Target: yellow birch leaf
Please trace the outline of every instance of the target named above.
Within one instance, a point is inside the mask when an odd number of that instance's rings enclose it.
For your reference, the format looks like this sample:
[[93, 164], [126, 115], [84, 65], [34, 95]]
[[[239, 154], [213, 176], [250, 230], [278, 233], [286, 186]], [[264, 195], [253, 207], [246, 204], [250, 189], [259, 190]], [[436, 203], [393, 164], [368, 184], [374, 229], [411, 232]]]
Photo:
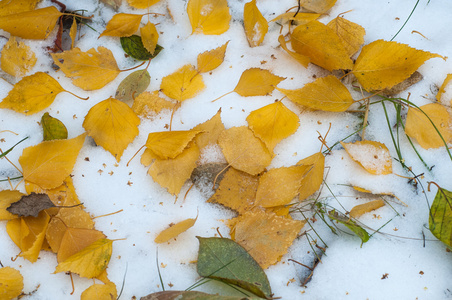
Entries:
[[74, 85], [86, 90], [95, 90], [103, 87], [116, 78], [120, 71], [118, 67], [115, 59], [111, 51], [104, 47], [101, 46], [96, 49], [92, 48], [86, 52], [82, 52], [78, 47], [61, 53], [51, 54], [55, 64], [59, 66], [66, 76], [71, 78]]
[[353, 218], [357, 218], [366, 213], [377, 209], [385, 205], [384, 201], [380, 199], [376, 200], [374, 200], [363, 204], [354, 206], [350, 211], [349, 215]]
[[289, 213], [292, 206], [296, 204], [295, 203], [293, 204], [278, 206], [271, 207], [265, 208], [266, 213], [267, 212], [271, 212], [279, 216], [287, 218], [292, 219], [292, 218]]
[[259, 179], [259, 184], [256, 195], [256, 204], [265, 208], [270, 207], [280, 206], [288, 204], [299, 194], [299, 190], [303, 179], [311, 169], [312, 166], [306, 165], [302, 165], [298, 166], [284, 167], [272, 169], [264, 173]]
[[45, 39], [53, 30], [59, 17], [63, 15], [56, 7], [52, 6], [44, 8], [2, 16], [0, 18], [0, 28], [8, 32], [12, 35], [26, 39]]
[[190, 130], [188, 131], [174, 131], [158, 132], [150, 133], [146, 142], [146, 147], [153, 153], [155, 158], [163, 159], [174, 158], [183, 152], [187, 147], [189, 143], [193, 140], [195, 136], [201, 132], [197, 130]]
[[279, 20], [283, 21], [281, 22], [295, 21], [297, 25], [307, 24], [308, 23], [317, 19], [321, 16], [321, 14], [309, 13], [303, 13], [287, 12], [288, 13], [283, 13], [274, 18], [274, 19], [270, 20], [270, 22], [275, 22]]
[[22, 196], [26, 195], [16, 190], [3, 190], [1, 191], [0, 192], [0, 220], [9, 220], [13, 219], [18, 218], [17, 216], [13, 214], [6, 210], [11, 204], [20, 200]]
[[160, 232], [157, 236], [154, 241], [156, 243], [163, 243], [175, 238], [180, 234], [186, 231], [194, 225], [197, 219], [198, 218], [190, 218], [182, 221], [173, 225], [170, 225], [170, 227]]
[[436, 57], [442, 57], [440, 55], [416, 49], [405, 44], [401, 44], [394, 41], [377, 40], [363, 47], [356, 61], [352, 72], [358, 80], [362, 87], [367, 91], [375, 91], [390, 88], [410, 77], [426, 60]]
[[106, 239], [101, 239], [86, 247], [81, 251], [71, 256], [64, 261], [58, 264], [54, 273], [65, 272], [69, 272], [76, 273], [83, 277], [89, 278], [93, 278], [98, 276], [106, 269], [111, 257], [112, 251], [112, 240]]
[[292, 48], [297, 52], [310, 58], [312, 63], [330, 71], [341, 69], [349, 70], [353, 68], [353, 63], [343, 45], [342, 41], [334, 31], [327, 26], [318, 21], [312, 21], [312, 22], [302, 25], [297, 26], [291, 35], [291, 40]]
[[161, 0], [127, 0], [128, 4], [133, 7], [136, 8], [141, 9], [145, 9], [159, 2]]
[[337, 34], [342, 41], [347, 52], [350, 57], [357, 52], [363, 44], [364, 42], [365, 29], [361, 26], [342, 17], [337, 17], [331, 21], [326, 25], [330, 28]]
[[148, 21], [148, 23], [144, 26], [140, 28], [141, 38], [142, 38], [143, 46], [153, 55], [155, 51], [157, 44], [159, 36], [159, 34], [154, 24]]
[[345, 149], [352, 159], [362, 166], [365, 170], [372, 174], [377, 175], [386, 175], [392, 173], [392, 159], [388, 149], [383, 143], [372, 141], [359, 141], [352, 143], [345, 143], [341, 142], [341, 144]]
[[296, 52], [289, 50], [286, 44], [286, 43], [285, 39], [283, 35], [280, 35], [278, 39], [279, 42], [281, 47], [284, 50], [293, 58], [306, 68], [308, 67], [310, 60], [310, 58], [306, 56]]
[[306, 9], [317, 13], [322, 14], [326, 12], [334, 6], [337, 0], [302, 0], [300, 3], [301, 6]]
[[266, 34], [268, 30], [268, 23], [259, 10], [256, 4], [256, 0], [253, 0], [245, 4], [244, 9], [244, 26], [247, 39], [250, 47], [255, 47], [260, 45], [263, 41]]
[[81, 251], [93, 243], [101, 239], [105, 239], [106, 237], [102, 232], [94, 229], [80, 228], [74, 228], [68, 227], [63, 236], [58, 250], [57, 259], [58, 262], [63, 262], [71, 256]]
[[75, 42], [77, 33], [77, 23], [75, 18], [74, 16], [73, 20], [69, 33], [69, 35], [71, 39], [71, 49], [75, 48], [74, 47]]
[[258, 263], [264, 269], [278, 262], [287, 251], [289, 247], [293, 242], [304, 225], [305, 221], [292, 220], [284, 217], [278, 216], [273, 213], [256, 210], [248, 212], [232, 220], [229, 225], [231, 229], [231, 238], [247, 250], [247, 251]]
[[258, 184], [258, 177], [232, 168], [229, 168], [224, 175], [223, 179], [220, 181], [219, 186], [213, 195], [209, 198], [207, 202], [217, 203], [236, 211], [241, 214], [251, 210], [254, 206]]
[[254, 136], [253, 132], [246, 126], [242, 126], [240, 127], [233, 127], [222, 132], [219, 137], [218, 142], [228, 163], [233, 167], [239, 170], [243, 171], [252, 175], [256, 175], [264, 171], [267, 166], [271, 163], [272, 155], [261, 140]]
[[323, 181], [325, 158], [321, 151], [314, 154], [299, 161], [296, 165], [309, 165], [313, 167], [306, 175], [303, 179], [299, 191], [299, 200], [302, 201], [306, 199], [314, 193], [319, 189]]
[[95, 299], [104, 300], [113, 300], [118, 298], [117, 291], [115, 284], [111, 282], [110, 282], [106, 284], [94, 284], [92, 285], [84, 291], [82, 292], [80, 300], [90, 300]]
[[37, 217], [31, 217], [33, 216], [19, 218], [8, 221], [6, 228], [8, 234], [13, 242], [20, 248], [21, 252], [19, 256], [23, 257], [33, 263], [37, 261], [41, 249], [45, 238], [46, 230], [50, 220], [50, 216], [45, 211], [41, 211]]
[[128, 37], [132, 35], [138, 30], [143, 15], [131, 14], [122, 13], [118, 13], [113, 16], [111, 20], [107, 23], [106, 28], [99, 36], [99, 38], [103, 36]]
[[189, 0], [187, 6], [187, 12], [192, 28], [192, 33], [202, 33], [208, 35], [219, 35], [225, 32], [229, 29], [229, 22], [231, 18], [228, 5], [227, 0]]
[[141, 164], [147, 167], [148, 166], [157, 158], [150, 149], [145, 149], [145, 150], [142, 155], [140, 161]]
[[0, 16], [3, 16], [15, 14], [34, 10], [37, 4], [41, 0], [12, 0], [14, 1], [8, 0], [2, 0], [0, 3]]
[[244, 71], [241, 76], [237, 85], [234, 89], [234, 91], [241, 96], [264, 96], [270, 94], [281, 81], [285, 79], [284, 77], [280, 77], [273, 74], [269, 71], [264, 69], [256, 68], [251, 68]]
[[9, 267], [2, 267], [0, 270], [0, 299], [8, 300], [9, 299], [14, 299], [19, 296], [22, 292], [23, 288], [24, 288], [23, 277], [19, 271], [13, 268]]
[[197, 130], [202, 132], [195, 137], [196, 145], [201, 149], [209, 145], [216, 144], [219, 136], [225, 129], [224, 125], [221, 120], [221, 107], [216, 114], [212, 118], [205, 122], [197, 125], [191, 130]]
[[251, 112], [246, 119], [249, 125], [249, 127], [254, 133], [254, 134], [264, 142], [270, 152], [273, 152], [274, 147], [281, 141], [296, 132], [299, 126], [299, 117], [289, 109], [280, 101], [278, 101]]
[[167, 76], [162, 78], [160, 89], [165, 95], [180, 102], [192, 98], [201, 91], [205, 89], [205, 85], [201, 76], [192, 65], [185, 65], [173, 73]]
[[123, 152], [139, 133], [138, 126], [140, 124], [140, 120], [128, 105], [116, 99], [110, 97], [110, 98], [100, 102], [91, 108], [85, 118], [83, 125], [89, 136], [93, 137], [94, 141], [112, 154], [116, 159], [119, 162]]
[[42, 188], [47, 189], [51, 189], [61, 185], [63, 182], [71, 173], [79, 152], [85, 140], [86, 134], [82, 134], [75, 138], [64, 140], [59, 140], [45, 141], [37, 145], [25, 148], [19, 160], [22, 167], [24, 179], [28, 181], [36, 184]]
[[[415, 139], [423, 149], [437, 148], [445, 146], [443, 141], [433, 125], [430, 121], [431, 120], [438, 130], [444, 139], [446, 143], [450, 142], [452, 139], [451, 122], [451, 118], [446, 108], [438, 103], [433, 103], [425, 105], [418, 108], [410, 107], [407, 114], [405, 129], [405, 133], [410, 137]], [[429, 117], [425, 116], [425, 113]]]
[[223, 45], [217, 48], [210, 50], [211, 51], [206, 51], [198, 55], [197, 60], [197, 69], [199, 73], [203, 73], [211, 71], [215, 69], [220, 65], [223, 63], [227, 46], [229, 42], [229, 41]]
[[13, 88], [3, 100], [0, 104], [0, 108], [7, 108], [23, 114], [30, 115], [40, 111], [51, 105], [55, 98], [58, 94], [65, 91], [58, 82], [48, 74], [42, 72], [38, 72], [34, 74], [23, 78], [19, 82], [15, 84]]
[[159, 91], [152, 92], [144, 92], [139, 95], [134, 100], [132, 106], [132, 110], [139, 116], [146, 118], [150, 118], [165, 109], [171, 109], [174, 107], [174, 103], [170, 102], [159, 96]]
[[164, 160], [156, 159], [149, 169], [148, 173], [156, 183], [165, 188], [173, 195], [177, 195], [186, 181], [190, 178], [192, 172], [196, 166], [196, 161], [198, 160], [200, 152], [198, 147], [196, 144], [192, 144], [179, 155], [172, 159], [168, 159]]
[[437, 94], [436, 96], [436, 100], [439, 102], [441, 102], [443, 93], [445, 92], [445, 90], [449, 83], [452, 79], [452, 74], [448, 74], [445, 79], [443, 83], [439, 89]]
[[294, 102], [315, 110], [319, 110], [337, 112], [342, 112], [347, 110], [354, 101], [350, 93], [340, 80], [333, 75], [329, 75], [329, 76], [316, 79], [314, 82], [306, 84], [305, 86], [300, 89], [294, 90], [289, 90], [277, 88], [277, 90], [286, 95], [290, 100]]
[[1, 57], [0, 61], [2, 70], [11, 75], [15, 77], [22, 77], [32, 69], [36, 63], [37, 59], [33, 51], [26, 45], [22, 42], [17, 42], [15, 37], [13, 35], [8, 41], [3, 48], [1, 52]]

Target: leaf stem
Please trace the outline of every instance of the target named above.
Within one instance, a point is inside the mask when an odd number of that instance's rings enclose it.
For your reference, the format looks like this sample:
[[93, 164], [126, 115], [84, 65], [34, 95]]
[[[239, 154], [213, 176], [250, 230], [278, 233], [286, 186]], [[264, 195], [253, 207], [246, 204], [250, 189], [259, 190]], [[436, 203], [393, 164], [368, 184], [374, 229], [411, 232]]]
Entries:
[[79, 99], [83, 100], [87, 100], [90, 98], [88, 97], [84, 98], [77, 95], [69, 91], [65, 90], [63, 91], [66, 92]]
[[214, 100], [211, 101], [212, 103], [215, 102], [220, 99], [227, 95], [228, 95], [234, 92], [235, 91], [231, 91], [219, 97]]
[[120, 70], [120, 72], [124, 72], [133, 70], [145, 64], [147, 61], [145, 61], [140, 64], [134, 67], [128, 69]]

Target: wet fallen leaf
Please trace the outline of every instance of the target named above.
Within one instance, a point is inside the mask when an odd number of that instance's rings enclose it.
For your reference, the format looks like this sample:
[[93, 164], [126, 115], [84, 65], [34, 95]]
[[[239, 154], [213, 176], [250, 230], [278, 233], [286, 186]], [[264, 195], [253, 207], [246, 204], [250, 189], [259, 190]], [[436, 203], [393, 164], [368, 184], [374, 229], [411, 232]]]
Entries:
[[161, 112], [162, 110], [167, 109], [172, 109], [175, 104], [159, 96], [159, 91], [150, 92], [146, 92], [140, 93], [134, 100], [132, 107], [132, 109], [138, 116], [146, 118], [150, 118]]
[[150, 83], [151, 78], [147, 70], [138, 70], [133, 72], [126, 77], [119, 85], [116, 91], [115, 95], [115, 99], [122, 101], [127, 103], [132, 101], [138, 96], [146, 90]]
[[113, 300], [118, 298], [117, 291], [116, 287], [114, 283], [110, 282], [111, 283], [103, 284], [94, 284], [92, 285], [84, 291], [82, 292], [80, 300], [90, 300], [95, 299], [104, 300]]
[[242, 96], [264, 96], [270, 94], [281, 81], [285, 79], [285, 78], [277, 76], [273, 74], [269, 71], [264, 69], [256, 68], [251, 68], [244, 71], [241, 76], [237, 85], [233, 91]]
[[113, 16], [111, 20], [107, 23], [106, 28], [99, 36], [99, 38], [103, 36], [107, 36], [124, 37], [133, 35], [138, 29], [143, 15], [131, 14], [122, 13], [118, 13]]
[[55, 206], [47, 194], [41, 194], [31, 193], [30, 195], [26, 195], [22, 196], [20, 200], [11, 204], [6, 210], [11, 213], [20, 217], [25, 216], [25, 217], [30, 216], [37, 217], [41, 211]]
[[66, 126], [59, 120], [53, 117], [47, 112], [46, 111], [41, 118], [41, 125], [43, 128], [43, 140], [46, 141], [54, 140], [59, 139], [67, 139], [68, 135], [68, 132]]
[[300, 3], [301, 6], [307, 10], [322, 14], [326, 12], [334, 6], [337, 0], [302, 0]]
[[182, 233], [186, 231], [194, 225], [197, 219], [189, 218], [177, 223], [162, 231], [158, 234], [154, 241], [156, 243], [163, 243], [175, 238]]
[[10, 299], [14, 299], [19, 296], [22, 292], [23, 288], [24, 288], [23, 277], [19, 271], [13, 268], [9, 267], [2, 267], [0, 270], [0, 298], [6, 300]]
[[329, 27], [337, 34], [342, 41], [347, 52], [349, 56], [354, 55], [360, 48], [364, 42], [365, 29], [361, 26], [342, 17], [339, 16], [334, 19], [330, 21], [327, 25]]
[[372, 174], [377, 175], [386, 175], [392, 173], [392, 159], [388, 149], [385, 144], [379, 142], [371, 141], [357, 141], [353, 143], [345, 143], [341, 142], [341, 144], [345, 149], [352, 159], [360, 165], [367, 171]]
[[156, 28], [154, 24], [148, 21], [148, 23], [144, 26], [140, 28], [140, 31], [143, 44], [146, 49], [153, 55], [155, 52], [159, 36], [159, 35]]
[[22, 42], [17, 42], [15, 37], [13, 35], [4, 46], [1, 52], [0, 62], [2, 70], [14, 77], [21, 77], [32, 70], [37, 60], [36, 56], [29, 46], [26, 45]]
[[160, 89], [165, 95], [180, 102], [194, 97], [200, 92], [205, 89], [205, 85], [203, 81], [202, 77], [197, 71], [194, 66], [190, 65], [185, 65], [173, 73], [167, 76], [162, 78]]
[[306, 175], [303, 179], [299, 191], [299, 200], [302, 201], [306, 199], [314, 193], [319, 189], [323, 181], [324, 170], [325, 166], [325, 156], [320, 152], [318, 152], [297, 162], [297, 165], [308, 165], [312, 166], [311, 170]]
[[255, 47], [260, 45], [263, 41], [266, 34], [268, 30], [268, 23], [259, 10], [256, 4], [256, 0], [253, 0], [245, 4], [244, 9], [244, 17], [243, 17], [246, 36], [250, 47]]
[[81, 251], [95, 242], [107, 237], [100, 231], [94, 229], [82, 228], [74, 228], [68, 227], [65, 231], [58, 248], [57, 259], [58, 262], [62, 262], [72, 256]]
[[452, 247], [452, 205], [451, 207], [452, 199], [452, 192], [438, 186], [438, 190], [435, 197], [430, 209], [429, 218], [429, 228], [433, 235], [449, 247]]
[[176, 156], [180, 155], [197, 134], [201, 133], [201, 131], [195, 130], [190, 130], [188, 131], [176, 131], [154, 132], [149, 134], [145, 145], [152, 153], [154, 157], [161, 159], [175, 158]]
[[227, 0], [189, 0], [187, 6], [187, 12], [192, 28], [192, 33], [202, 33], [208, 35], [219, 35], [225, 32], [229, 29], [229, 22], [231, 18], [228, 5]]
[[202, 73], [211, 71], [215, 69], [220, 65], [223, 63], [227, 46], [229, 42], [229, 41], [223, 45], [217, 48], [213, 49], [209, 51], [206, 51], [198, 55], [197, 60], [197, 69], [199, 73]]
[[283, 35], [280, 35], [278, 39], [279, 42], [281, 47], [284, 50], [292, 57], [302, 65], [306, 68], [308, 67], [310, 60], [310, 58], [306, 56], [296, 52], [289, 50], [286, 44], [286, 43], [285, 39]]
[[157, 44], [153, 53], [149, 52], [144, 45], [141, 37], [137, 35], [133, 35], [129, 37], [121, 37], [120, 39], [121, 45], [124, 51], [131, 57], [135, 59], [145, 61], [153, 58], [157, 56], [163, 48]]
[[216, 114], [210, 119], [203, 123], [197, 125], [191, 130], [197, 130], [202, 132], [200, 134], [196, 135], [195, 139], [196, 143], [200, 149], [210, 145], [216, 144], [218, 140], [219, 136], [225, 129], [224, 125], [221, 120], [221, 107]]
[[127, 0], [127, 3], [131, 6], [135, 8], [141, 9], [145, 9], [159, 2], [161, 0]]
[[384, 201], [380, 199], [376, 200], [374, 200], [363, 204], [354, 206], [350, 211], [349, 213], [350, 217], [354, 218], [358, 218], [364, 214], [370, 212], [379, 208], [385, 205]]
[[328, 212], [328, 215], [330, 219], [338, 222], [344, 225], [348, 228], [360, 238], [362, 242], [361, 245], [369, 240], [369, 235], [366, 230], [365, 230], [354, 221], [344, 215], [340, 214], [337, 211], [333, 210]]

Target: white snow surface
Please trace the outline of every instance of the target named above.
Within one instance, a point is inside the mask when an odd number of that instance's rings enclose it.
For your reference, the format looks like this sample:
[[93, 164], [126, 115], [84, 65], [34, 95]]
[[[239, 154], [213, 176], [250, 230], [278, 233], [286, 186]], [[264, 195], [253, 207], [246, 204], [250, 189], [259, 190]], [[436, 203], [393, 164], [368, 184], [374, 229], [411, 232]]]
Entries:
[[[392, 198], [386, 198], [390, 204], [358, 219], [371, 234], [382, 226], [363, 246], [357, 236], [339, 231], [336, 236], [319, 218], [313, 225], [315, 233], [307, 224], [300, 234], [309, 229], [309, 241], [305, 234], [296, 239], [279, 263], [266, 270], [274, 295], [285, 299], [452, 299], [452, 253], [428, 231], [428, 209], [435, 196], [436, 187], [427, 192], [427, 182], [434, 181], [444, 188], [452, 190], [452, 163], [444, 147], [428, 151], [417, 146], [418, 150], [431, 170], [425, 168], [403, 137], [401, 141], [404, 158], [415, 174], [424, 174], [419, 180], [425, 191], [397, 175], [410, 176], [394, 159], [394, 174], [378, 176], [369, 174], [348, 156], [340, 144], [326, 157], [325, 186], [314, 197], [344, 213], [356, 205], [364, 203], [370, 196], [353, 190], [352, 185], [381, 193], [392, 193], [409, 206], [404, 206]], [[156, 264], [157, 250], [160, 270], [166, 290], [184, 290], [200, 279], [196, 271], [198, 244], [197, 237], [229, 236], [229, 230], [222, 220], [234, 217], [234, 212], [207, 202], [206, 194], [194, 188], [183, 198], [191, 184], [187, 182], [177, 199], [153, 181], [136, 157], [127, 168], [126, 163], [145, 142], [149, 132], [164, 131], [170, 120], [170, 113], [164, 112], [152, 120], [141, 120], [139, 135], [125, 151], [118, 165], [110, 153], [99, 147], [88, 137], [80, 153], [72, 174], [77, 194], [89, 213], [95, 217], [123, 209], [121, 213], [95, 219], [97, 229], [103, 231], [109, 239], [126, 239], [113, 242], [113, 254], [108, 267], [109, 278], [120, 288], [125, 280], [121, 299], [138, 298], [162, 290]], [[151, 83], [147, 91], [159, 90], [161, 79], [186, 64], [196, 65], [196, 55], [229, 42], [224, 63], [209, 74], [203, 75], [206, 89], [195, 97], [184, 102], [173, 118], [173, 130], [187, 130], [209, 119], [222, 107], [221, 117], [226, 128], [247, 125], [246, 118], [250, 112], [282, 98], [282, 94], [275, 90], [270, 96], [242, 97], [233, 93], [211, 104], [214, 99], [234, 89], [243, 70], [254, 67], [263, 68], [287, 78], [278, 85], [285, 89], [295, 89], [329, 73], [311, 64], [305, 69], [279, 47], [280, 26], [272, 21], [262, 45], [250, 49], [242, 26], [244, 0], [229, 1], [231, 18], [229, 30], [221, 35], [193, 34], [186, 11], [187, 0], [163, 0], [149, 9], [166, 16], [149, 17], [160, 33], [159, 44], [165, 48], [150, 64]], [[118, 84], [132, 71], [120, 73], [116, 79], [100, 90], [88, 92], [74, 86], [70, 79], [52, 69], [52, 60], [46, 49], [56, 36], [56, 30], [44, 41], [22, 40], [37, 54], [38, 62], [30, 74], [39, 71], [47, 72], [66, 89], [90, 100], [84, 101], [62, 92], [50, 107], [39, 113], [27, 116], [4, 109], [0, 110], [1, 129], [15, 131], [19, 136], [6, 132], [1, 133], [1, 149], [6, 150], [25, 136], [30, 137], [7, 156], [16, 165], [23, 149], [42, 142], [42, 129], [38, 123], [43, 113], [48, 112], [65, 123], [71, 139], [84, 132], [82, 125], [84, 117], [93, 105], [114, 95]], [[300, 116], [300, 126], [297, 132], [277, 145], [274, 158], [269, 168], [294, 165], [300, 160], [319, 151], [321, 144], [317, 138], [320, 133], [324, 136], [331, 125], [327, 140], [329, 147], [359, 129], [361, 120], [358, 114], [350, 112], [334, 113], [302, 110], [285, 98], [282, 102]], [[57, 263], [55, 254], [42, 251], [39, 260], [33, 264], [21, 257], [11, 261], [20, 251], [6, 233], [6, 222], [0, 222], [0, 259], [3, 265], [18, 268], [24, 277], [24, 293], [36, 291], [25, 299], [79, 299], [81, 293], [94, 281], [74, 276], [75, 291], [72, 296], [70, 277], [63, 273], [53, 274]], [[407, 19], [416, 1], [338, 0], [336, 5], [319, 20], [325, 24], [341, 13], [351, 10], [344, 17], [366, 28], [365, 44], [380, 39], [390, 40]], [[452, 56], [452, 39], [447, 34], [452, 26], [452, 2], [445, 0], [420, 0], [411, 18], [395, 40], [413, 47], [445, 56]], [[113, 51], [120, 69], [127, 69], [139, 63], [125, 56], [117, 37], [98, 37], [114, 14], [114, 10], [95, 0], [63, 1], [70, 10], [85, 9], [85, 15], [93, 15], [91, 26], [98, 32], [83, 26], [76, 44], [82, 51], [103, 46]], [[398, 95], [405, 98], [411, 93], [410, 100], [418, 105], [431, 103], [446, 75], [452, 72], [452, 61], [433, 58], [419, 68], [425, 79]], [[385, 143], [393, 157], [397, 157], [381, 105], [372, 105], [365, 138]], [[154, 241], [155, 236], [170, 224], [192, 217], [199, 217], [194, 227], [167, 243], [157, 245]], [[258, 0], [258, 7], [268, 21], [297, 4], [295, 0]], [[313, 240], [327, 247], [308, 284], [301, 286], [310, 271], [289, 259], [311, 266], [319, 250], [309, 243]], [[235, 292], [223, 284], [212, 282], [201, 286], [197, 290], [230, 295]], [[4, 98], [18, 80], [1, 72], [6, 81], [0, 81], [0, 97]], [[4, 159], [0, 161], [0, 179], [20, 174]], [[203, 152], [203, 161], [222, 161], [218, 148], [213, 147]], [[118, 12], [143, 13], [147, 10], [136, 10], [123, 3]], [[395, 111], [388, 105], [391, 122], [395, 123]], [[345, 141], [349, 143], [360, 139], [356, 133]], [[53, 5], [50, 0], [43, 0], [38, 7]], [[362, 97], [360, 93], [351, 91], [355, 101]], [[1, 182], [0, 189], [9, 189], [9, 183]], [[6, 43], [7, 39], [0, 39], [0, 48]], [[143, 17], [142, 24], [147, 23], [148, 17]]]

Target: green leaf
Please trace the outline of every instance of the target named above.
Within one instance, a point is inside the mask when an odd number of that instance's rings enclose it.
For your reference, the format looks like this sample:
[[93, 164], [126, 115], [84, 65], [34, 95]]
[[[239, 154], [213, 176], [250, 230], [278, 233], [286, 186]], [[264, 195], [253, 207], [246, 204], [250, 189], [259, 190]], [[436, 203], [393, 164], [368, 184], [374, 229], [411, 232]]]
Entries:
[[150, 294], [141, 298], [141, 300], [257, 300], [262, 298], [251, 297], [235, 296], [228, 296], [214, 295], [201, 292], [193, 291], [161, 291], [163, 292], [158, 292]]
[[260, 297], [269, 298], [271, 294], [271, 288], [266, 275], [259, 265], [244, 248], [230, 239], [224, 238], [207, 238], [197, 237], [200, 243], [197, 266], [197, 271], [200, 276], [206, 277], [237, 285], [242, 288], [251, 292]]
[[153, 58], [164, 48], [157, 44], [154, 54], [151, 54], [143, 45], [141, 37], [137, 35], [133, 35], [129, 37], [121, 37], [120, 39], [121, 45], [124, 51], [130, 56], [135, 59], [140, 60], [150, 60], [148, 59]]
[[333, 210], [329, 211], [328, 215], [330, 219], [334, 220], [344, 225], [357, 235], [359, 237], [360, 237], [362, 242], [361, 245], [369, 240], [369, 234], [360, 226], [353, 220], [343, 215], [340, 215], [337, 211]]
[[150, 83], [151, 78], [147, 70], [138, 70], [128, 75], [119, 85], [115, 95], [116, 99], [126, 102], [131, 101], [140, 94], [146, 90]]
[[67, 139], [68, 135], [68, 133], [67, 129], [63, 123], [59, 120], [51, 116], [50, 116], [48, 112], [47, 112], [42, 116], [41, 120], [41, 124], [43, 128], [43, 140], [46, 141], [54, 140], [59, 139]]
[[448, 246], [452, 248], [452, 192], [449, 191], [438, 186], [438, 190], [430, 209], [429, 228], [433, 235]]

